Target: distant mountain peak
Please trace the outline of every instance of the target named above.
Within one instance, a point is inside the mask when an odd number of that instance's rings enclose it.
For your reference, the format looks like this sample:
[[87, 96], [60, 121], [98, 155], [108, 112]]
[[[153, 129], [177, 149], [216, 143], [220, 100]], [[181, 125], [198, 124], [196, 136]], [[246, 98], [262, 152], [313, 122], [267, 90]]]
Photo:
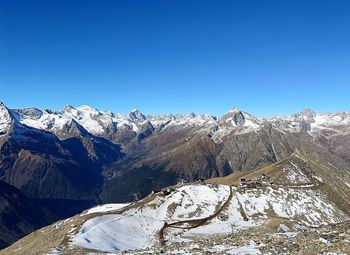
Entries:
[[315, 114], [317, 113], [312, 110], [308, 108], [307, 108], [303, 110], [298, 114], [309, 116], [311, 117], [317, 115]]
[[236, 106], [232, 108], [229, 112], [229, 113], [234, 112], [235, 113], [236, 112], [240, 112], [241, 110], [237, 107]]
[[68, 104], [67, 105], [66, 104], [62, 110], [62, 111], [66, 112], [70, 112], [71, 110], [75, 110], [75, 108], [69, 104]]
[[81, 111], [87, 111], [96, 110], [97, 112], [97, 109], [96, 108], [92, 108], [91, 106], [86, 105], [82, 105], [78, 107], [75, 109], [79, 109]]
[[0, 135], [5, 134], [9, 128], [11, 124], [13, 119], [14, 119], [8, 108], [1, 102], [0, 103]]
[[196, 114], [193, 112], [191, 112], [187, 114], [184, 116], [192, 118], [196, 117]]
[[129, 114], [128, 116], [130, 120], [134, 120], [132, 121], [137, 120], [142, 121], [146, 119], [146, 117], [137, 109], [133, 109]]
[[237, 114], [243, 115], [247, 114], [246, 113], [242, 111], [237, 107], [233, 107], [232, 109], [222, 116], [223, 117], [232, 117]]

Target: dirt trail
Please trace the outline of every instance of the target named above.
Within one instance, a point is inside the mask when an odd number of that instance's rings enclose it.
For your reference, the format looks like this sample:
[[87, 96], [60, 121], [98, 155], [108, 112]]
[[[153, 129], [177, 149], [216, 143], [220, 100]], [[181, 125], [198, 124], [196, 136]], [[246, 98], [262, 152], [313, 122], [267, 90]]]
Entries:
[[242, 204], [240, 200], [239, 201], [238, 197], [237, 195], [237, 200], [240, 207], [240, 213], [243, 218], [243, 219], [248, 220], [247, 214], [246, 214]]
[[[165, 230], [170, 227], [173, 228], [192, 229], [200, 226], [219, 215], [228, 205], [231, 200], [233, 195], [232, 188], [230, 185], [230, 193], [228, 198], [222, 206], [213, 214], [207, 217], [201, 219], [187, 220], [180, 221], [171, 223], [169, 224], [165, 222], [162, 228], [160, 229], [159, 234], [159, 240], [162, 245], [165, 245], [164, 234]], [[190, 225], [187, 227], [183, 227], [180, 225], [186, 224], [186, 223]]]

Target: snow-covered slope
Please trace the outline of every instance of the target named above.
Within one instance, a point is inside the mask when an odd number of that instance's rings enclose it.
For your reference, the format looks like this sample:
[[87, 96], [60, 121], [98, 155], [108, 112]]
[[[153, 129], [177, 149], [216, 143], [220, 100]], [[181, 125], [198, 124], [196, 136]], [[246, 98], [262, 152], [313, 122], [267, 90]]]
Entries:
[[[210, 180], [209, 183], [200, 182], [185, 184], [178, 184], [149, 195], [140, 201], [127, 204], [108, 204], [95, 207], [85, 211], [80, 214], [44, 228], [26, 237], [5, 251], [15, 254], [24, 254], [29, 250], [34, 251], [38, 254], [55, 254], [64, 252], [72, 254], [82, 254], [94, 251], [101, 253], [114, 254], [129, 250], [128, 254], [147, 254], [165, 247], [176, 247], [181, 243], [182, 247], [193, 248], [197, 246], [197, 241], [231, 236], [236, 233], [249, 232], [277, 234], [296, 235], [302, 231], [323, 225], [334, 224], [350, 220], [347, 210], [341, 206], [349, 202], [346, 196], [337, 199], [329, 187], [338, 182], [337, 192], [346, 194], [349, 190], [347, 184], [350, 179], [350, 175], [332, 167], [332, 176], [326, 173], [328, 163], [320, 158], [303, 151], [299, 151], [288, 158], [258, 170], [247, 172], [234, 180], [228, 179], [232, 185], [217, 184], [219, 179], [225, 182], [229, 177]], [[257, 255], [262, 247], [258, 242], [241, 246], [227, 243], [223, 246], [206, 245], [202, 248], [208, 251], [254, 251]], [[243, 188], [237, 185], [238, 178], [257, 179], [260, 175], [263, 188]], [[343, 181], [336, 177], [343, 175]], [[270, 184], [272, 179], [274, 184]]]
[[267, 226], [273, 221], [280, 220], [277, 231], [295, 231], [312, 226], [339, 222], [349, 219], [346, 215], [327, 199], [321, 192], [310, 187], [289, 188], [283, 187], [269, 187], [262, 189], [252, 189], [243, 191], [233, 187], [233, 195], [228, 204], [218, 216], [193, 229], [187, 220], [202, 219], [210, 216], [222, 207], [230, 195], [229, 186], [223, 185], [199, 184], [201, 185], [188, 185], [177, 188], [173, 193], [168, 196], [157, 195], [150, 201], [139, 206], [133, 207], [120, 213], [97, 216], [85, 222], [77, 233], [71, 237], [71, 244], [80, 247], [99, 250], [109, 252], [113, 252], [132, 249], [142, 249], [159, 243], [159, 232], [165, 223], [170, 224], [180, 221], [184, 223], [166, 229], [164, 237], [168, 244], [187, 240], [188, 242], [200, 236], [228, 234], [249, 228]]
[[[46, 248], [50, 255], [59, 252], [78, 253], [96, 250], [100, 252], [115, 253], [127, 250], [136, 250], [145, 249], [158, 250], [162, 242], [166, 241], [165, 245], [170, 246], [180, 242], [186, 242], [190, 247], [192, 242], [212, 237], [223, 236], [250, 229], [267, 232], [294, 232], [323, 224], [336, 223], [349, 220], [348, 216], [344, 213], [318, 189], [313, 186], [286, 187], [280, 186], [267, 186], [260, 189], [253, 189], [243, 190], [237, 187], [224, 185], [199, 183], [179, 184], [173, 187], [172, 192], [166, 196], [162, 193], [151, 194], [142, 200], [129, 204], [111, 204], [94, 208], [68, 219], [47, 227], [25, 238], [32, 241], [25, 245], [33, 245], [35, 237], [45, 245], [40, 236], [44, 235], [51, 238]], [[65, 236], [64, 241], [57, 240], [57, 236]], [[18, 249], [17, 253], [22, 254]], [[16, 248], [15, 244], [12, 249]]]
[[204, 185], [187, 185], [177, 189], [168, 196], [156, 195], [153, 200], [140, 206], [127, 210], [120, 214], [113, 214], [96, 217], [85, 222], [77, 235], [72, 238], [72, 244], [81, 247], [95, 249], [110, 252], [124, 250], [145, 248], [158, 242], [158, 236], [157, 232], [162, 228], [165, 222], [169, 223], [189, 219], [198, 219], [207, 217], [214, 213], [218, 205], [222, 205], [229, 195], [229, 187], [221, 185], [215, 188]]
[[9, 110], [6, 107], [1, 101], [0, 103], [0, 136], [5, 134], [9, 128], [11, 124], [12, 118], [11, 118]]

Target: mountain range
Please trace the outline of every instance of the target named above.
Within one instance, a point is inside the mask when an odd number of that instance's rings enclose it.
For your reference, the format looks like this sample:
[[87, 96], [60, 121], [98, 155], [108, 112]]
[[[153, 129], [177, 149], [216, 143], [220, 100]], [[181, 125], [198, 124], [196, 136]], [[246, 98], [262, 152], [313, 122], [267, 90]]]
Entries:
[[[255, 117], [235, 107], [220, 118], [208, 114], [202, 115], [189, 114], [146, 116], [136, 109], [125, 116], [107, 111], [100, 111], [87, 106], [73, 107], [69, 105], [58, 111], [44, 110], [35, 108], [19, 109], [9, 109], [0, 102], [0, 180], [22, 194], [23, 200], [29, 200], [42, 209], [43, 223], [33, 225], [39, 227], [56, 219], [69, 217], [96, 204], [135, 201], [144, 198], [153, 190], [175, 184], [180, 180], [191, 181], [228, 176], [257, 170], [287, 159], [296, 153], [305, 159], [309, 171], [322, 172], [322, 178], [327, 180], [324, 191], [326, 195], [337, 201], [337, 208], [347, 215], [350, 214], [347, 193], [336, 185], [340, 182], [326, 177], [336, 171], [338, 176], [347, 175], [350, 170], [350, 113], [346, 112], [318, 114], [309, 109], [284, 117], [276, 117], [268, 119]], [[18, 237], [30, 232], [34, 228], [24, 228]], [[14, 241], [2, 239], [3, 247]], [[7, 197], [2, 204], [14, 204]], [[10, 227], [4, 226], [4, 233], [10, 233]], [[323, 168], [314, 162], [322, 162]]]

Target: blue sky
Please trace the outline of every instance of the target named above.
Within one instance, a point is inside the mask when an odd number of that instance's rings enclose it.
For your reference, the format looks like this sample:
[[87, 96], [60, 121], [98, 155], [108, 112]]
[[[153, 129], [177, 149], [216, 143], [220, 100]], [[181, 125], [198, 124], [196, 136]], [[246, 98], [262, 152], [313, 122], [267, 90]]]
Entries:
[[126, 113], [136, 107], [146, 114], [181, 113], [210, 113], [219, 116], [236, 106], [245, 111], [258, 116], [286, 115], [309, 107], [317, 112], [350, 110], [350, 1], [276, 1], [174, 0], [114, 1], [110, 0], [58, 1], [27, 1], [5, 0], [0, 2], [0, 99], [10, 108], [36, 107], [57, 110], [68, 104], [75, 106], [84, 104], [103, 110]]

